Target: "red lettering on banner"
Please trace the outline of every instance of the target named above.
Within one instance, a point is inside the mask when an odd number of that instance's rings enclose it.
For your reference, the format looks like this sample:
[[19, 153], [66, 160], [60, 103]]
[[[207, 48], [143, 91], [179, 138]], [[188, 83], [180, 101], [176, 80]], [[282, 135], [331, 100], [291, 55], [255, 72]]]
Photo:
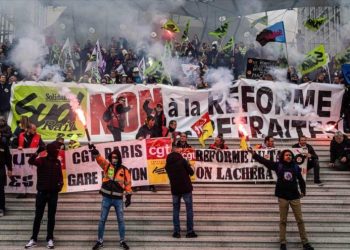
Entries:
[[149, 105], [150, 108], [154, 109], [158, 103], [164, 104], [163, 103], [161, 89], [162, 88], [153, 88], [153, 99], [149, 89], [145, 90], [139, 91], [139, 98], [140, 102], [139, 109], [141, 125], [143, 125], [143, 124], [146, 119], [147, 115], [143, 108], [143, 106], [144, 102], [148, 99], [152, 100]]
[[139, 127], [139, 123], [137, 105], [137, 96], [132, 92], [126, 92], [122, 93], [119, 93], [121, 94], [117, 97], [122, 96], [124, 96], [127, 100], [126, 106], [132, 106], [132, 108], [125, 114], [126, 120], [124, 131], [125, 132], [131, 132], [136, 131]]
[[90, 95], [90, 111], [91, 131], [91, 135], [99, 135], [100, 133], [100, 124], [102, 124], [104, 134], [110, 134], [110, 132], [107, 127], [107, 123], [103, 121], [102, 117], [104, 112], [113, 101], [112, 98], [112, 94], [105, 94], [105, 103], [103, 102], [101, 93], [96, 95]]
[[[126, 105], [132, 107], [125, 115], [126, 118], [124, 131], [125, 133], [137, 131], [139, 127], [143, 124], [146, 118], [146, 113], [143, 109], [144, 102], [148, 99], [152, 100], [148, 106], [153, 109], [157, 104], [162, 102], [161, 88], [154, 88], [153, 91], [153, 98], [152, 98], [150, 90], [143, 90], [139, 92], [139, 110], [137, 107], [137, 96], [132, 92], [121, 92], [116, 98], [117, 100], [119, 96], [123, 96], [127, 99]], [[103, 130], [104, 134], [111, 134], [107, 127], [108, 123], [104, 122], [102, 116], [106, 109], [113, 103], [112, 94], [105, 94], [105, 101], [104, 103], [101, 93], [96, 95], [91, 95], [90, 98], [91, 135], [97, 135], [101, 134], [100, 127], [101, 123]]]

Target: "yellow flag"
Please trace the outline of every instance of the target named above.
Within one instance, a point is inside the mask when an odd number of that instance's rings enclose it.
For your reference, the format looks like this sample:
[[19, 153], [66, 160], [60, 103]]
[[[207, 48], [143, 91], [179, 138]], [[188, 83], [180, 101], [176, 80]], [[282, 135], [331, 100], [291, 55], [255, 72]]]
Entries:
[[205, 140], [206, 140], [213, 135], [213, 131], [214, 131], [211, 121], [207, 123], [203, 126], [203, 133], [199, 138], [199, 142], [201, 143], [202, 147], [205, 147]]
[[205, 140], [207, 140], [211, 135], [212, 137], [214, 129], [213, 127], [211, 119], [210, 121], [209, 113], [207, 112], [201, 116], [191, 127], [196, 133], [203, 148], [204, 146], [205, 148]]
[[320, 45], [316, 47], [308, 53], [303, 61], [299, 67], [299, 69], [302, 75], [308, 74], [309, 73], [317, 69], [318, 68], [323, 66], [328, 63], [328, 56], [326, 52], [323, 44], [320, 44]]
[[179, 33], [180, 31], [179, 27], [178, 26], [172, 19], [168, 19], [167, 22], [161, 27], [164, 29], [175, 33]]

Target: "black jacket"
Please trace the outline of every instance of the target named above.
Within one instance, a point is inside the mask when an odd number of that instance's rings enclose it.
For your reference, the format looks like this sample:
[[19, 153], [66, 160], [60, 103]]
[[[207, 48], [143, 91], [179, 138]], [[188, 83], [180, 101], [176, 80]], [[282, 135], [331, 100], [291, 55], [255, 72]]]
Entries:
[[33, 154], [28, 161], [28, 163], [37, 167], [37, 190], [47, 192], [60, 192], [63, 186], [63, 177], [61, 167], [61, 162], [57, 159], [52, 159], [48, 157], [38, 157], [37, 159], [38, 154]]
[[12, 132], [10, 126], [9, 127], [6, 123], [4, 126], [0, 127], [0, 130], [1, 142], [6, 144], [6, 146], [9, 146], [10, 144], [10, 140], [12, 136]]
[[174, 195], [179, 195], [187, 193], [192, 192], [193, 189], [192, 184], [190, 178], [194, 173], [194, 172], [187, 160], [184, 159], [181, 154], [176, 152], [172, 152], [167, 156], [165, 169], [170, 180], [171, 192]]
[[341, 158], [345, 156], [346, 158], [347, 156], [350, 161], [350, 139], [345, 135], [342, 143], [337, 143], [333, 137], [333, 140], [331, 141], [330, 148], [330, 162], [333, 163], [338, 159]]
[[138, 139], [142, 136], [144, 139], [149, 138], [153, 138], [157, 137], [157, 133], [154, 127], [150, 128], [146, 125], [143, 125], [139, 130], [136, 136], [136, 139]]
[[10, 111], [10, 108], [11, 88], [12, 85], [7, 83], [3, 84], [0, 84], [0, 110], [1, 112]]
[[6, 166], [8, 171], [12, 171], [12, 157], [10, 153], [9, 147], [2, 144], [0, 144], [0, 181], [1, 185], [6, 185], [7, 177], [5, 168]]
[[289, 163], [285, 162], [276, 162], [266, 159], [255, 153], [253, 155], [253, 159], [267, 167], [267, 168], [276, 172], [277, 177], [277, 181], [275, 189], [275, 196], [283, 199], [290, 200], [300, 199], [300, 194], [298, 188], [298, 183], [302, 193], [305, 195], [306, 193], [306, 185], [304, 180], [302, 176], [300, 167], [293, 162]]

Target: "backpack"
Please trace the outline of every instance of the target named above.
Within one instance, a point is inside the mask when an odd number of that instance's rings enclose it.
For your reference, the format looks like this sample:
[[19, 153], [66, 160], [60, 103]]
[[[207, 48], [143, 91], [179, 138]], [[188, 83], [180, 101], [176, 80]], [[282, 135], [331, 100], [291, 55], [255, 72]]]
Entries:
[[112, 118], [112, 112], [113, 104], [109, 106], [104, 112], [102, 118], [105, 122], [109, 122]]

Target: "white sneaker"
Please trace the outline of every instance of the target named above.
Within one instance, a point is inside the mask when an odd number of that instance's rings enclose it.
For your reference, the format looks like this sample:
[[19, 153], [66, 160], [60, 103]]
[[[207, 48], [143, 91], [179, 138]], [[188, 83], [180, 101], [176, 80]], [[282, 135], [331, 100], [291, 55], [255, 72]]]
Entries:
[[32, 239], [25, 245], [25, 249], [27, 249], [32, 248], [37, 246], [37, 242]]
[[52, 239], [50, 239], [47, 243], [47, 248], [50, 249], [54, 249], [54, 243]]
[[0, 217], [3, 217], [4, 216], [4, 212], [1, 208], [0, 210]]

